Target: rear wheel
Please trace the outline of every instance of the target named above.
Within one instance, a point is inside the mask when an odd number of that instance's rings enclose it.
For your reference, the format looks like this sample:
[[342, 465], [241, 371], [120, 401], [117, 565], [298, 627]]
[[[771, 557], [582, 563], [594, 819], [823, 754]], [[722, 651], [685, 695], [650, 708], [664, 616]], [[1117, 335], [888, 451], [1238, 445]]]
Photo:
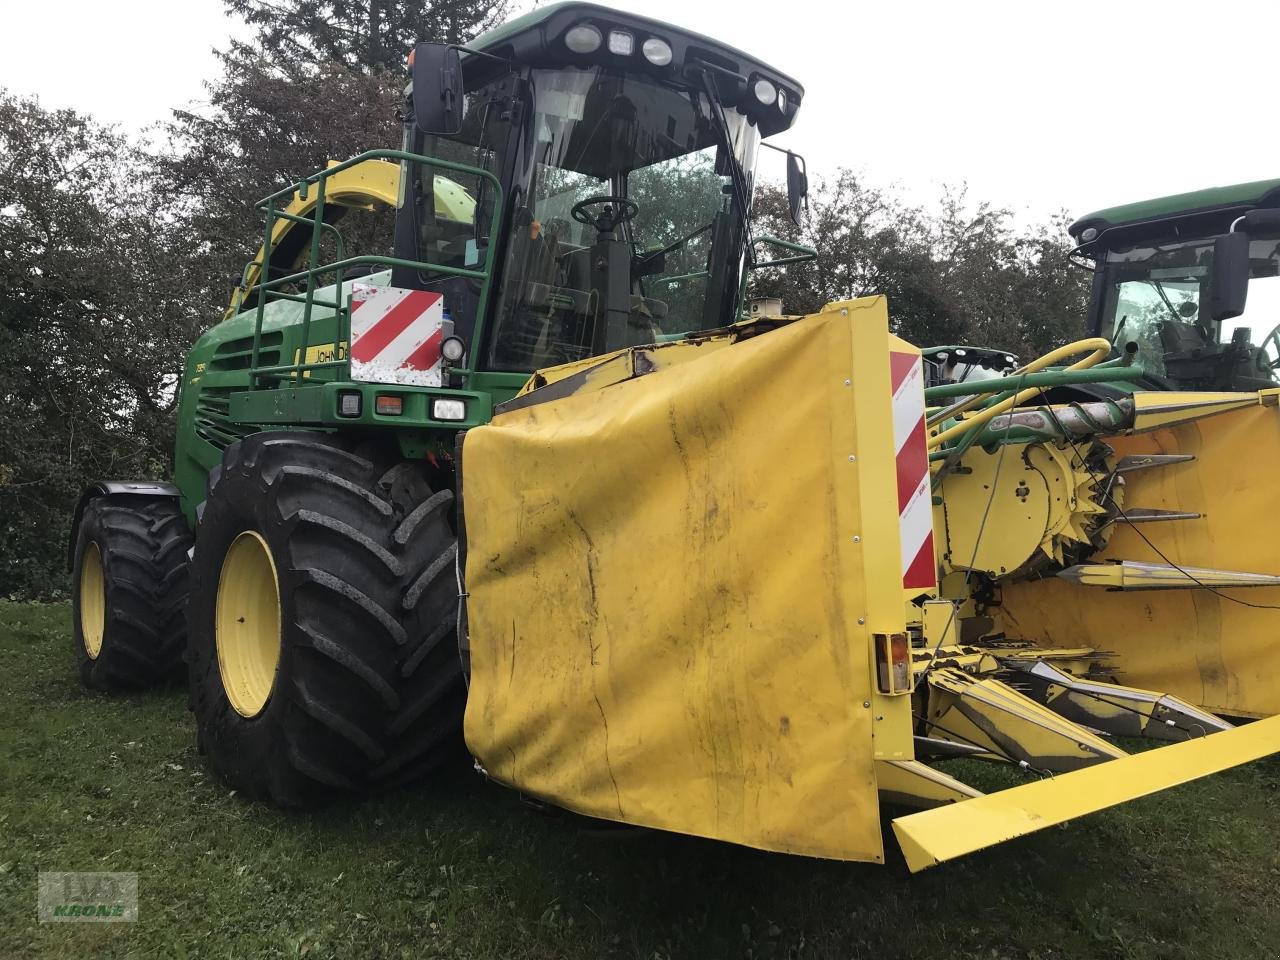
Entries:
[[139, 689], [181, 677], [186, 635], [187, 564], [192, 538], [176, 499], [121, 495], [95, 498], [84, 507], [73, 556], [73, 639], [82, 682], [91, 688], [104, 690]]
[[235, 788], [288, 806], [306, 805], [331, 792], [410, 778], [431, 768], [460, 745], [465, 692], [455, 637], [458, 596], [454, 567], [456, 541], [448, 522], [453, 492], [432, 489], [423, 464], [406, 463], [322, 434], [280, 431], [254, 435], [228, 447], [221, 467], [212, 473], [199, 527], [193, 569], [189, 689], [201, 744], [212, 767]]

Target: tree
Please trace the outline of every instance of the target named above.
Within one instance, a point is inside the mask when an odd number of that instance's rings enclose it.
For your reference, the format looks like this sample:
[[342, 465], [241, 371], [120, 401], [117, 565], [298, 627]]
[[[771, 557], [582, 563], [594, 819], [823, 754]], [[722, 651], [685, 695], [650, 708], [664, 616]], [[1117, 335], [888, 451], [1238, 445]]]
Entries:
[[401, 68], [413, 44], [420, 39], [462, 44], [504, 20], [512, 7], [510, 0], [454, 0], [450, 2], [418, 3], [401, 0], [226, 0], [227, 10], [255, 28], [258, 46], [268, 57], [320, 67], [341, 66], [351, 70], [394, 71]]
[[[406, 80], [405, 60], [416, 39], [467, 40], [506, 16], [511, 0], [462, 0], [458, 2], [398, 0], [225, 0], [229, 14], [241, 16], [257, 31], [253, 43], [233, 42], [221, 56], [222, 76], [206, 84], [209, 98], [204, 108], [177, 110], [167, 128], [172, 147], [159, 161], [168, 190], [182, 204], [193, 234], [201, 239], [197, 270], [209, 298], [208, 322], [218, 319], [248, 260], [262, 242], [262, 225], [256, 201], [337, 160], [344, 160], [368, 150], [399, 147], [401, 131], [398, 107]], [[349, 252], [390, 252], [391, 216], [385, 210], [378, 216], [353, 218], [342, 226]]]
[[0, 403], [6, 415], [0, 441], [0, 593], [42, 593], [61, 584], [70, 508], [89, 479], [164, 475], [172, 446], [174, 406], [183, 353], [199, 324], [199, 312], [189, 287], [179, 225], [151, 187], [147, 158], [124, 138], [68, 110], [50, 111], [0, 90], [0, 353], [4, 358]]
[[813, 263], [755, 273], [752, 295], [781, 297], [788, 312], [811, 312], [828, 302], [879, 293], [888, 296], [891, 322], [899, 335], [921, 346], [968, 343], [1009, 350], [1029, 359], [1081, 335], [1088, 299], [1088, 276], [1069, 265], [1065, 215], [1044, 224], [1018, 229], [1010, 212], [983, 203], [971, 207], [963, 190], [945, 192], [937, 210], [909, 205], [892, 192], [868, 186], [845, 169], [813, 190], [810, 214], [800, 228], [788, 219], [785, 191], [771, 184], [758, 190], [755, 230], [812, 246], [820, 252]]

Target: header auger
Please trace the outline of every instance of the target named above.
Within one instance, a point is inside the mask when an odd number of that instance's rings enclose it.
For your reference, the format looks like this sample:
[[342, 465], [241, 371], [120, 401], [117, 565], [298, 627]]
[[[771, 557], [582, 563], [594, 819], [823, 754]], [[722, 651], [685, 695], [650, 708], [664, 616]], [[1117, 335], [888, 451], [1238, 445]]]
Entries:
[[[1228, 510], [1205, 509], [1200, 477], [1224, 477], [1253, 450], [1276, 450], [1275, 391], [1173, 395], [1129, 390], [1147, 373], [1144, 356], [1093, 338], [1021, 368], [992, 355], [1005, 377], [926, 387], [920, 349], [891, 335], [883, 297], [835, 303], [808, 317], [751, 316], [743, 300], [748, 270], [804, 261], [815, 252], [751, 233], [750, 206], [760, 141], [791, 126], [804, 95], [796, 81], [727, 45], [657, 21], [578, 2], [537, 9], [463, 48], [424, 43], [415, 48], [402, 144], [333, 165], [265, 198], [263, 248], [245, 270], [226, 317], [192, 348], [183, 378], [174, 484], [103, 484], [85, 493], [74, 549], [78, 643], [88, 684], [105, 688], [153, 683], [184, 660], [200, 745], [215, 770], [237, 789], [287, 806], [427, 774], [465, 745], [491, 779], [586, 815], [808, 855], [881, 862], [881, 801], [931, 808], [893, 821], [912, 870], [1280, 750], [1280, 718], [1237, 727], [1215, 714], [1240, 704], [1143, 672], [1123, 644], [1156, 628], [1120, 626], [1111, 613], [1136, 586], [1184, 587], [1145, 594], [1147, 622], [1205, 637], [1185, 607], [1279, 572], [1249, 549], [1223, 558], [1236, 533], [1158, 540], [1187, 516], [1229, 523], [1266, 503], [1250, 488]], [[340, 219], [370, 204], [396, 208], [392, 255], [346, 250]], [[985, 797], [946, 770], [956, 757], [987, 759], [1023, 771], [1029, 783]], [[804, 205], [803, 161], [788, 154], [791, 210]], [[1256, 715], [1274, 713], [1271, 679], [1258, 674]], [[1267, 643], [1258, 621], [1240, 620], [1242, 644]], [[1136, 547], [1131, 535], [1149, 526], [1161, 561]], [[1125, 737], [1165, 741], [1160, 749], [1129, 756]]]

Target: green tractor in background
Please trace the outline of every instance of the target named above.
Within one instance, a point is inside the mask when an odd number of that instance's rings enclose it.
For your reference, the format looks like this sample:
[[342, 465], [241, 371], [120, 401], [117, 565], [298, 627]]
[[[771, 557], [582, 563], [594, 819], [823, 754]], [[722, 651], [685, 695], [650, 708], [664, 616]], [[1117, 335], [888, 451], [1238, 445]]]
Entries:
[[[1087, 329], [1090, 335], [1110, 340], [1116, 357], [1130, 356], [1145, 371], [1136, 383], [1075, 385], [1046, 392], [1049, 402], [1115, 397], [1136, 389], [1179, 391], [1252, 391], [1280, 386], [1280, 180], [1264, 180], [1176, 195], [1102, 210], [1078, 219], [1068, 230], [1077, 244], [1073, 257], [1093, 274]], [[931, 385], [992, 378], [1015, 370], [1018, 360], [1004, 351], [970, 346], [949, 346], [926, 349]]]
[[1088, 323], [1092, 335], [1105, 337], [1119, 348], [1136, 343], [1137, 361], [1148, 374], [1143, 385], [1163, 390], [1255, 391], [1280, 385], [1280, 180], [1267, 180], [1199, 191], [1103, 210], [1078, 219], [1070, 228], [1079, 256], [1093, 262], [1093, 286]]
[[[739, 323], [749, 269], [806, 259], [813, 251], [749, 234], [749, 208], [760, 141], [792, 126], [804, 92], [793, 79], [717, 41], [652, 20], [588, 4], [566, 3], [535, 10], [461, 48], [426, 42], [415, 47], [401, 150], [371, 150], [265, 198], [264, 246], [246, 269], [226, 317], [191, 348], [182, 380], [173, 483], [101, 482], [85, 492], [77, 508], [71, 546], [75, 643], [85, 684], [100, 689], [143, 687], [185, 673], [201, 751], [232, 787], [285, 805], [303, 805], [329, 792], [415, 777], [458, 748], [465, 695], [465, 651], [459, 651], [455, 438], [516, 396], [534, 370]], [[349, 211], [384, 204], [396, 208], [392, 255], [346, 251], [337, 223]], [[788, 184], [793, 215], [804, 203], [805, 181], [801, 159], [788, 153]], [[756, 260], [761, 241], [785, 248], [779, 259]]]

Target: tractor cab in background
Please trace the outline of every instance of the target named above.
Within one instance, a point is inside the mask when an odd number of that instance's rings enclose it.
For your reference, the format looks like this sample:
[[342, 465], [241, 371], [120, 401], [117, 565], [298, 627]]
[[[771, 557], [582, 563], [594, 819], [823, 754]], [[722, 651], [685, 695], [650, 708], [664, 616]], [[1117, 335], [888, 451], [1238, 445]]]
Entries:
[[1089, 320], [1092, 334], [1112, 341], [1117, 357], [1131, 341], [1150, 387], [1173, 390], [1248, 391], [1280, 386], [1280, 179], [1189, 193], [1100, 211], [1082, 218], [1070, 227], [1078, 256], [1092, 262], [1094, 277]]

